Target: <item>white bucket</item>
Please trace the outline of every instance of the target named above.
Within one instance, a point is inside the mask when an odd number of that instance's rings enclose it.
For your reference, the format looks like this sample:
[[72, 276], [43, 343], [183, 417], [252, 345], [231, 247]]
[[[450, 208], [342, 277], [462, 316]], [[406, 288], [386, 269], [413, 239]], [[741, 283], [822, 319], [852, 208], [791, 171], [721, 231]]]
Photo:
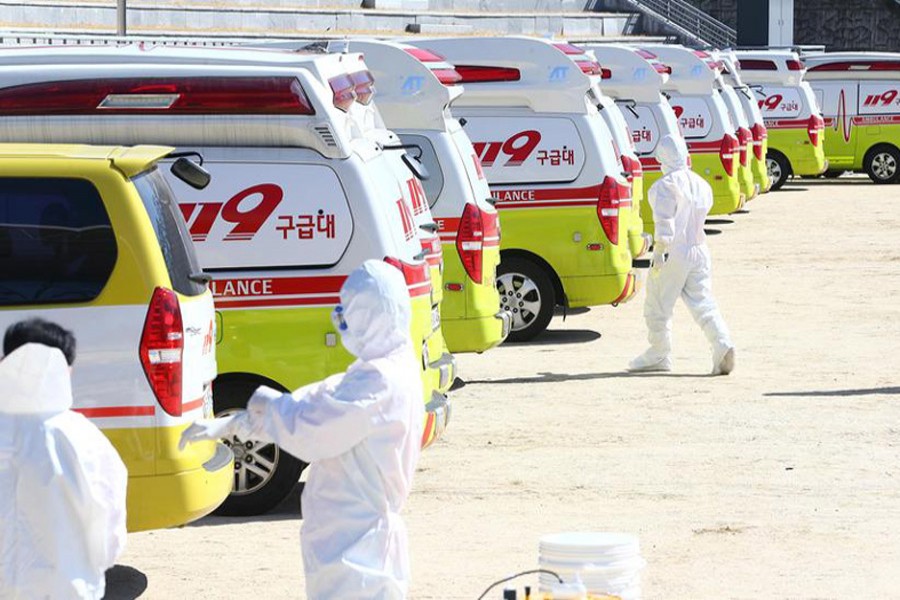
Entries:
[[[556, 572], [566, 582], [580, 581], [590, 594], [603, 594], [617, 596], [624, 600], [641, 600], [640, 572], [646, 564], [640, 553], [640, 546], [636, 536], [624, 533], [578, 532], [568, 532], [547, 535], [541, 538], [539, 550], [539, 564], [541, 568]], [[543, 572], [540, 576], [540, 588], [542, 593], [549, 592], [556, 578]]]

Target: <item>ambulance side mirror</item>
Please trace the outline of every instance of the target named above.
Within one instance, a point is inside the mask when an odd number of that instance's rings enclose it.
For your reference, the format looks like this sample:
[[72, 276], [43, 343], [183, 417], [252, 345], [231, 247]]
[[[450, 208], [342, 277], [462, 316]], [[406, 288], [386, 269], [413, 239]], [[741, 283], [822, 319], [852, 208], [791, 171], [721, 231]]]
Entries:
[[191, 160], [186, 156], [181, 156], [174, 161], [170, 167], [170, 171], [180, 180], [197, 190], [202, 190], [206, 188], [210, 182], [211, 176], [209, 172], [196, 163]]

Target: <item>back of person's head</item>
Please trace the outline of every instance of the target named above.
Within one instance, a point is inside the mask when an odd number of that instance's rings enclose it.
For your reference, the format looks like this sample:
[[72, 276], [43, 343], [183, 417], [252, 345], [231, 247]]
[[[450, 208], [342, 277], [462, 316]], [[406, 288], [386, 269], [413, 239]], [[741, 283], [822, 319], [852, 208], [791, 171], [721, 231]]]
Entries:
[[656, 151], [656, 158], [660, 162], [663, 173], [669, 173], [683, 169], [687, 169], [689, 153], [687, 147], [683, 138], [669, 134], [663, 137], [660, 141]]
[[20, 347], [29, 343], [36, 343], [59, 349], [63, 354], [69, 366], [74, 364], [76, 353], [76, 341], [74, 336], [71, 332], [56, 324], [40, 318], [31, 318], [13, 324], [6, 330], [3, 341], [3, 348], [4, 356], [7, 356]]
[[340, 292], [341, 306], [345, 326], [339, 328], [345, 348], [355, 356], [367, 360], [385, 356], [402, 346], [410, 343], [411, 307], [408, 288], [400, 270], [382, 261], [368, 260], [349, 274]]

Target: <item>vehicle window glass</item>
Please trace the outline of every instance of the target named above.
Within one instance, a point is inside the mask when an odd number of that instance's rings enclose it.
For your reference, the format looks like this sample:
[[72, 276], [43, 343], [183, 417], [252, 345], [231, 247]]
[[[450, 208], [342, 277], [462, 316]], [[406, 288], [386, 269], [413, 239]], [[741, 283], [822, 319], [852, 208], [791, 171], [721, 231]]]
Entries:
[[620, 102], [621, 112], [630, 130], [635, 149], [638, 155], [642, 156], [652, 154], [661, 136], [660, 127], [653, 110], [649, 106], [639, 105], [630, 106], [628, 102]]
[[738, 127], [749, 128], [750, 126], [746, 116], [738, 98], [733, 89], [725, 89], [720, 90], [721, 96], [727, 108], [732, 124]]
[[[420, 182], [425, 191], [430, 207], [433, 207], [442, 192], [444, 181], [443, 175], [437, 155], [431, 142], [427, 137], [416, 135], [404, 135], [399, 136], [403, 144], [414, 144], [420, 147], [422, 152], [419, 158], [429, 173], [429, 178]], [[406, 151], [413, 156], [416, 156], [419, 152], [414, 148]]]
[[190, 296], [198, 295], [206, 291], [206, 285], [191, 278], [192, 275], [198, 275], [202, 272], [183, 218], [180, 212], [173, 193], [158, 169], [155, 168], [134, 178], [133, 181], [142, 199], [155, 232], [170, 276], [172, 287], [176, 292]]
[[104, 288], [116, 263], [117, 247], [114, 232], [99, 192], [90, 181], [78, 179], [48, 178], [1, 178], [0, 183], [0, 305], [40, 304], [86, 302], [95, 299]]
[[711, 132], [715, 116], [707, 102], [707, 98], [699, 96], [678, 96], [673, 94], [670, 102], [677, 119], [682, 135], [687, 139], [697, 139], [707, 137]]

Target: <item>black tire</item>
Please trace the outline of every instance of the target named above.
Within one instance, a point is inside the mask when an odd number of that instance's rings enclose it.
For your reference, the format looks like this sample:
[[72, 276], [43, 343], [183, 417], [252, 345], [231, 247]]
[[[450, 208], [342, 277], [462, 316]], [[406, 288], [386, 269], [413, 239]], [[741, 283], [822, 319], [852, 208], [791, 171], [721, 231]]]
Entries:
[[884, 184], [897, 183], [900, 179], [900, 150], [893, 146], [888, 144], [880, 144], [870, 149], [866, 154], [864, 161], [864, 169], [866, 173], [875, 184]]
[[[234, 487], [238, 486], [239, 473], [238, 464], [243, 469], [249, 491], [241, 492], [233, 491], [213, 513], [222, 516], [250, 516], [264, 514], [279, 504], [294, 488], [306, 463], [285, 452], [273, 444], [257, 444], [243, 457], [238, 456], [237, 438], [222, 441], [235, 452], [235, 480]], [[214, 411], [217, 417], [240, 408], [245, 408], [251, 395], [261, 383], [248, 379], [227, 379], [223, 382], [214, 384]], [[249, 458], [251, 463], [258, 458], [263, 458], [274, 464], [267, 479], [247, 470], [245, 462], [240, 462], [242, 457], [245, 461]], [[239, 440], [245, 444], [254, 442]], [[246, 446], [241, 449], [247, 451]]]
[[767, 169], [769, 178], [772, 183], [770, 190], [772, 191], [780, 189], [787, 181], [792, 174], [791, 164], [784, 155], [779, 152], [769, 149], [766, 157]]
[[[550, 278], [544, 268], [527, 259], [516, 257], [502, 259], [497, 269], [497, 285], [501, 300], [501, 308], [513, 313], [513, 326], [507, 339], [508, 342], [521, 342], [531, 340], [546, 329], [552, 317], [556, 301], [556, 294]], [[524, 295], [519, 291], [527, 287]]]

